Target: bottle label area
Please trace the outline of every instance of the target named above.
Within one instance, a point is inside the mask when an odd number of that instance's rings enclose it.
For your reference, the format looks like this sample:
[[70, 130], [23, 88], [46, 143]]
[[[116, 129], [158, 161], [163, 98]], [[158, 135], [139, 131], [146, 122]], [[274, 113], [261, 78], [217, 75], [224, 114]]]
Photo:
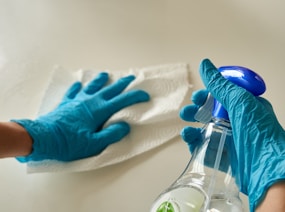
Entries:
[[161, 195], [159, 199], [156, 201], [151, 210], [151, 212], [197, 212], [201, 211], [201, 209], [204, 203], [205, 199], [204, 195], [199, 191], [192, 187], [184, 187], [182, 188], [177, 188]]
[[239, 198], [234, 198], [232, 197], [228, 199], [223, 195], [213, 195], [210, 199], [209, 205], [207, 205], [207, 199], [203, 192], [196, 188], [187, 186], [188, 187], [177, 187], [171, 190], [160, 195], [151, 208], [150, 212], [240, 212], [244, 211], [241, 203]]

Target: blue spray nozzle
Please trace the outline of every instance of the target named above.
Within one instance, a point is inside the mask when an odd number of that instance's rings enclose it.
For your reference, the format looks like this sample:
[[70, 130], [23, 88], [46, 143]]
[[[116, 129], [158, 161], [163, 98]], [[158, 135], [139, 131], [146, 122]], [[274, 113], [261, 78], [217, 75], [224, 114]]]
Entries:
[[[218, 69], [223, 76], [230, 81], [239, 86], [242, 87], [252, 93], [253, 95], [258, 96], [264, 93], [266, 89], [266, 86], [264, 80], [258, 74], [251, 70], [247, 68], [240, 66], [223, 66], [219, 68]], [[219, 102], [215, 100], [214, 103], [214, 108], [212, 114], [214, 117], [228, 120], [228, 114], [226, 110], [224, 108]]]

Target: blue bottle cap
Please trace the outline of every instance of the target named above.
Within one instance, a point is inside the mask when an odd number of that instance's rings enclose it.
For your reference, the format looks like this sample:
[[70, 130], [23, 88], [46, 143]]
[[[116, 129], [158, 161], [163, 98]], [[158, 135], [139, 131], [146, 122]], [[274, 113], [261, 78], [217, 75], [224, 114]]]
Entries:
[[[264, 80], [258, 74], [251, 70], [247, 68], [240, 66], [223, 66], [219, 68], [218, 69], [225, 78], [239, 86], [244, 88], [253, 94], [253, 95], [258, 96], [264, 93], [266, 89], [266, 86]], [[229, 120], [228, 114], [224, 107], [216, 100], [214, 102], [214, 108], [212, 113], [213, 117]]]

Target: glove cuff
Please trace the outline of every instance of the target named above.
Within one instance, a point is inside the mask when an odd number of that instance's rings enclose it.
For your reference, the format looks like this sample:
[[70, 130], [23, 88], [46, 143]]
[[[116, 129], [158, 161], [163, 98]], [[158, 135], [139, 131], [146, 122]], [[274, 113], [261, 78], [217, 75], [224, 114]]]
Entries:
[[281, 156], [277, 157], [273, 156], [274, 160], [270, 161], [267, 161], [264, 169], [259, 169], [254, 173], [251, 174], [253, 175], [260, 176], [262, 177], [258, 180], [253, 180], [247, 188], [251, 188], [248, 193], [250, 193], [248, 195], [250, 206], [250, 211], [255, 211], [256, 207], [262, 202], [269, 188], [274, 184], [283, 180], [285, 180], [285, 160], [284, 156]]
[[16, 157], [16, 158], [19, 162], [24, 163], [31, 161], [38, 161], [46, 159], [54, 159], [53, 154], [51, 155], [48, 147], [47, 143], [52, 143], [54, 142], [50, 142], [53, 138], [53, 134], [50, 127], [46, 123], [44, 124], [37, 120], [22, 119], [20, 120], [11, 120], [11, 122], [14, 122], [20, 125], [25, 128], [33, 140], [32, 153], [26, 156]]

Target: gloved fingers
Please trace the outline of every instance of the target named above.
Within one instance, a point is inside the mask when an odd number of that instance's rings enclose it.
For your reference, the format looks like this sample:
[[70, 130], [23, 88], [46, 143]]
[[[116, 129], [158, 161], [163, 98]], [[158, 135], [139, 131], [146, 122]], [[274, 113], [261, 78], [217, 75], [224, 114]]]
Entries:
[[192, 94], [191, 99], [194, 104], [200, 107], [201, 106], [204, 104], [207, 99], [209, 93], [206, 89], [202, 89], [200, 90], [194, 91]]
[[179, 114], [182, 120], [188, 121], [191, 122], [196, 122], [195, 118], [194, 117], [197, 112], [199, 108], [199, 106], [192, 104], [193, 105], [188, 105], [183, 107], [180, 111], [180, 114]]
[[109, 110], [113, 113], [117, 112], [122, 109], [126, 107], [130, 106], [137, 103], [149, 101], [150, 97], [148, 93], [142, 90], [130, 90], [130, 91], [123, 93], [110, 100], [109, 101]]
[[[212, 110], [212, 107], [210, 107], [212, 100], [210, 100], [209, 92], [207, 90], [203, 89], [201, 90], [199, 90], [192, 93], [192, 95], [191, 99], [194, 104], [188, 105], [184, 107], [180, 110], [180, 116], [183, 120], [192, 122], [201, 121], [200, 119], [197, 119], [196, 115], [200, 107], [204, 106], [204, 110], [208, 110], [202, 112], [204, 117], [206, 113], [205, 112], [209, 113], [210, 114]], [[198, 116], [201, 117], [201, 115]], [[208, 97], [209, 95], [209, 99]]]
[[188, 145], [191, 153], [193, 152], [198, 145], [202, 142], [201, 130], [200, 128], [188, 127], [190, 126], [183, 128], [180, 134], [182, 138]]
[[265, 108], [266, 106], [267, 111], [273, 114], [274, 114], [274, 111], [272, 106], [270, 102], [266, 99], [262, 97], [257, 97], [257, 98], [264, 106]]
[[88, 83], [86, 87], [84, 87], [83, 91], [87, 94], [93, 94], [100, 90], [107, 82], [109, 78], [108, 73], [102, 72], [103, 73], [99, 73], [93, 80]]
[[114, 97], [121, 93], [135, 78], [135, 76], [131, 75], [129, 75], [129, 76], [121, 78], [117, 81], [111, 85], [108, 86], [101, 90], [102, 97], [106, 100], [112, 99]]
[[101, 153], [108, 145], [115, 143], [119, 141], [127, 135], [130, 131], [130, 127], [128, 123], [124, 122], [119, 122], [111, 124], [110, 125], [98, 132], [94, 133], [93, 134], [91, 138], [91, 146], [89, 146], [90, 155], [93, 155]]
[[75, 84], [74, 82], [66, 92], [63, 98], [63, 102], [64, 101], [71, 99], [74, 99], [77, 94], [78, 94], [82, 87], [82, 86], [81, 82], [75, 82]]
[[216, 99], [228, 110], [231, 105], [237, 107], [240, 105], [242, 105], [240, 101], [247, 102], [252, 102], [253, 98], [252, 100], [253, 95], [246, 91], [245, 89], [238, 86], [228, 80], [224, 78], [214, 65], [212, 64], [210, 60], [206, 59], [204, 60], [203, 60], [200, 66], [200, 74], [203, 82], [207, 89], [213, 96]]
[[256, 97], [259, 102], [261, 102], [262, 105], [266, 108], [266, 112], [271, 115], [272, 118], [275, 119], [275, 122], [278, 123], [279, 126], [283, 129], [283, 128], [280, 124], [272, 106], [270, 102], [266, 99], [262, 97]]

